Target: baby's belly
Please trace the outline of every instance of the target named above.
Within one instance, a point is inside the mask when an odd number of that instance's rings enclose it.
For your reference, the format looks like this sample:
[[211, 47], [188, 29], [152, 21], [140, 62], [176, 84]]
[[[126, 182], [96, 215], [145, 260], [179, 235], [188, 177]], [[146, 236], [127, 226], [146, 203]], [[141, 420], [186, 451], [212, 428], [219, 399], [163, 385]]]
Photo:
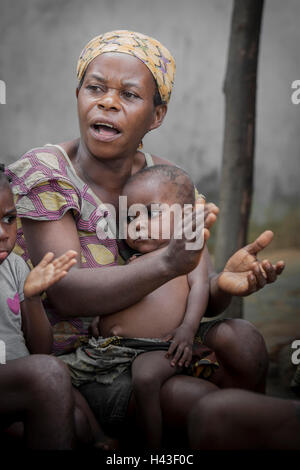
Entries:
[[105, 337], [114, 335], [128, 337], [160, 338], [167, 334], [181, 324], [186, 308], [187, 299], [189, 294], [189, 288], [187, 276], [181, 276], [170, 281], [146, 296], [136, 304], [117, 313], [101, 317], [100, 325], [101, 335]]

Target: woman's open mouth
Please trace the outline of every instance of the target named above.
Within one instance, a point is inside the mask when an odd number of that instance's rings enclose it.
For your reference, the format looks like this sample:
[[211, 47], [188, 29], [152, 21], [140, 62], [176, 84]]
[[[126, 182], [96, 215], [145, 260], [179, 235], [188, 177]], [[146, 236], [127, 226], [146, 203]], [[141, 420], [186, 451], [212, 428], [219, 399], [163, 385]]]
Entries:
[[105, 142], [109, 142], [116, 139], [117, 138], [121, 135], [121, 132], [111, 124], [109, 123], [102, 122], [93, 123], [90, 127], [94, 138], [101, 141]]

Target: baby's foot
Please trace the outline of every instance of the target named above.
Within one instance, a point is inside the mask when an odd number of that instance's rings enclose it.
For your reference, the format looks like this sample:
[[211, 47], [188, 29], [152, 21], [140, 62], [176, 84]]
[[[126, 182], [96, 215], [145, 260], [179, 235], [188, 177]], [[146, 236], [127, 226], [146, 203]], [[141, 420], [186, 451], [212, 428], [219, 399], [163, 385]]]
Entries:
[[102, 439], [97, 441], [94, 445], [95, 448], [98, 449], [106, 451], [111, 451], [120, 449], [119, 448], [119, 441], [116, 439], [115, 439], [105, 436], [104, 435]]

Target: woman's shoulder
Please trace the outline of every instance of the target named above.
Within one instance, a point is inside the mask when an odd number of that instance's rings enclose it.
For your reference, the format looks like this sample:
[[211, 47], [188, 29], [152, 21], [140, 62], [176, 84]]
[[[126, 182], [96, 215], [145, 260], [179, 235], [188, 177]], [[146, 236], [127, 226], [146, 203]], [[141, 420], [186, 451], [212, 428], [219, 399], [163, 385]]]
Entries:
[[[175, 164], [175, 163], [163, 158], [153, 155], [151, 155], [153, 162], [154, 165], [166, 165], [175, 166], [179, 168], [181, 168], [179, 165]], [[184, 169], [184, 168], [181, 169], [185, 170]]]
[[16, 161], [8, 166], [8, 172], [20, 177], [22, 177], [28, 173], [36, 172], [40, 172], [50, 174], [50, 172], [62, 174], [66, 174], [66, 170], [67, 162], [56, 147], [48, 145], [42, 147], [38, 147], [31, 149], [25, 153]]
[[151, 155], [153, 162], [154, 165], [166, 165], [175, 166], [174, 162], [172, 162], [168, 160], [152, 154]]
[[13, 191], [19, 194], [25, 194], [35, 186], [51, 181], [60, 182], [63, 186], [64, 184], [71, 185], [74, 189], [78, 186], [73, 180], [73, 172], [72, 172], [68, 161], [57, 147], [50, 145], [33, 148], [25, 153], [16, 161], [8, 166], [6, 170], [7, 175], [11, 178]]

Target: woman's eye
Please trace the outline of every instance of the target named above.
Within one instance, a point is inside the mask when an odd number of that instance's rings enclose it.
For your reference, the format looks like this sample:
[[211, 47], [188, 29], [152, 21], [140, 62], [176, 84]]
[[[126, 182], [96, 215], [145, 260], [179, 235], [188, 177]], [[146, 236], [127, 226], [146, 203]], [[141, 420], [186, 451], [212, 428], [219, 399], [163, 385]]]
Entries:
[[101, 87], [98, 85], [89, 85], [88, 84], [87, 89], [94, 92], [103, 91]]
[[124, 91], [123, 94], [124, 97], [128, 99], [131, 99], [138, 98], [138, 97], [135, 93], [128, 91]]
[[16, 216], [6, 216], [4, 217], [3, 218], [3, 222], [7, 224], [11, 224], [16, 220]]

